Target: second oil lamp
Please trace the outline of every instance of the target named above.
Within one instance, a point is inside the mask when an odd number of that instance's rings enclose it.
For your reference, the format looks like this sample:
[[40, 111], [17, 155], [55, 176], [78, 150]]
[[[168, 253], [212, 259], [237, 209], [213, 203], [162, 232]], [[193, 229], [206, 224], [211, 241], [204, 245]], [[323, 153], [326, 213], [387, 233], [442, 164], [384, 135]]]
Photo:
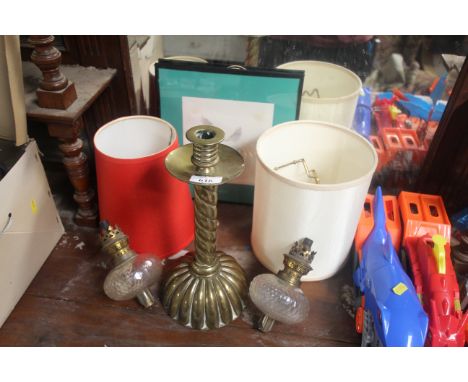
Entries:
[[252, 301], [263, 314], [260, 318], [258, 324], [258, 329], [264, 332], [270, 332], [276, 320], [286, 324], [296, 324], [301, 322], [307, 317], [309, 310], [309, 301], [300, 288], [301, 281], [301, 277], [305, 275], [312, 270], [311, 264], [316, 253], [312, 248], [313, 241], [306, 237], [294, 243], [288, 254], [284, 254], [284, 269], [280, 271], [275, 275], [271, 274], [262, 274], [257, 276], [252, 280], [249, 290]]

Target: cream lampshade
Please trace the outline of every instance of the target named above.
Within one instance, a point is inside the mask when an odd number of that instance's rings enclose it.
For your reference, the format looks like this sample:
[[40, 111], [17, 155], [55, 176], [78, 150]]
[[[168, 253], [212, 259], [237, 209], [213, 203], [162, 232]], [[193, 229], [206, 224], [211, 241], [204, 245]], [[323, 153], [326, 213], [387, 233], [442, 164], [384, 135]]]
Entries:
[[362, 83], [359, 77], [351, 71], [343, 67], [331, 63], [316, 61], [296, 61], [279, 65], [277, 69], [303, 70], [305, 73], [301, 103], [300, 120], [315, 120], [335, 123], [346, 127], [351, 128], [358, 99], [362, 87]]
[[[306, 237], [313, 239], [316, 254], [312, 271], [302, 278], [303, 281], [313, 281], [325, 279], [334, 275], [345, 262], [352, 243], [360, 215], [370, 183], [378, 161], [376, 151], [368, 141], [352, 130], [330, 123], [304, 120], [282, 123], [264, 132], [257, 141], [256, 151], [257, 157], [251, 241], [253, 250], [260, 262], [272, 272], [276, 273], [282, 268], [283, 254], [287, 253], [292, 243]], [[299, 159], [303, 159], [310, 170], [314, 169], [319, 180], [309, 177]], [[296, 161], [297, 163], [283, 166]]]

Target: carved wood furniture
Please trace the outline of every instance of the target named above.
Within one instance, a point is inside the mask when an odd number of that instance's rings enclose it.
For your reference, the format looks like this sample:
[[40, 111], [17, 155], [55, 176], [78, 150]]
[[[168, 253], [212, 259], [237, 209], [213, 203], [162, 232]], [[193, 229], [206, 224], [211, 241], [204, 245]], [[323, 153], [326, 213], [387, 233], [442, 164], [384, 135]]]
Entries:
[[87, 155], [83, 151], [83, 142], [79, 137], [81, 131], [85, 124], [84, 114], [96, 101], [109, 85], [116, 72], [116, 69], [97, 69], [93, 67], [71, 66], [63, 65], [61, 69], [66, 78], [73, 82], [76, 89], [77, 99], [65, 110], [46, 108], [39, 106], [36, 92], [41, 78], [41, 72], [32, 62], [23, 62], [23, 71], [25, 91], [25, 100], [28, 120], [42, 123], [47, 125], [49, 135], [60, 140], [59, 149], [64, 154], [63, 163], [74, 189], [73, 199], [78, 203], [78, 209], [74, 219], [77, 225], [93, 226], [97, 225], [97, 210], [95, 202], [95, 192], [90, 185]]
[[[84, 121], [87, 134], [91, 138], [99, 127], [112, 120], [124, 116], [136, 114], [137, 110], [132, 74], [127, 36], [105, 35], [56, 35], [54, 44], [61, 52], [62, 65], [78, 65], [86, 67], [92, 66], [99, 69], [114, 68], [116, 73], [107, 90], [102, 93], [84, 115]], [[29, 61], [34, 47], [29, 43], [29, 37], [23, 36], [21, 50], [22, 61]]]
[[37, 67], [41, 70], [43, 77], [39, 82], [39, 87], [36, 91], [37, 98], [37, 102], [40, 107], [46, 108], [67, 109], [77, 98], [76, 90], [73, 82], [68, 80], [63, 74], [60, 69], [61, 59], [61, 54], [59, 50], [53, 46], [54, 36], [32, 35], [28, 40], [30, 44], [35, 47], [31, 55], [31, 61], [35, 63]]

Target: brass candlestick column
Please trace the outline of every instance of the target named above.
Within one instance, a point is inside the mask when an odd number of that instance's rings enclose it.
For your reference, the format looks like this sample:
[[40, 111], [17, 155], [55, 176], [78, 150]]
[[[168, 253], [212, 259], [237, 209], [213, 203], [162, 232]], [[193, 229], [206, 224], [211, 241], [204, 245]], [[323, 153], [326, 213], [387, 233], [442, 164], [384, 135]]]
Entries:
[[247, 284], [244, 272], [235, 259], [216, 249], [217, 205], [217, 186], [236, 177], [243, 171], [244, 161], [240, 154], [233, 149], [220, 143], [224, 138], [224, 133], [221, 129], [211, 126], [196, 126], [187, 131], [186, 138], [193, 143], [181, 147], [171, 152], [166, 159], [166, 167], [171, 174], [180, 180], [195, 185], [195, 254], [188, 253], [170, 273], [163, 285], [163, 305], [168, 314], [183, 325], [197, 329], [210, 329], [222, 327], [238, 317], [244, 307], [247, 293]]

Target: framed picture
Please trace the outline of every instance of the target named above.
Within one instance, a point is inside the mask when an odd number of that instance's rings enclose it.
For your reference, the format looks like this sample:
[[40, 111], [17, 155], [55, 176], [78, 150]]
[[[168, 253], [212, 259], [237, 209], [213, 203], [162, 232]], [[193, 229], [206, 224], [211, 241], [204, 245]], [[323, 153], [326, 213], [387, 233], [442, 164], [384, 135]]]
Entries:
[[303, 71], [283, 70], [270, 70], [255, 68], [244, 68], [240, 66], [229, 66], [168, 60], [159, 60], [155, 69], [160, 104], [159, 108], [161, 118], [171, 123], [177, 130], [180, 144], [186, 144], [185, 132], [192, 127], [198, 125], [212, 125], [225, 130], [225, 139], [222, 143], [239, 150], [245, 161], [244, 173], [230, 183], [219, 187], [219, 200], [243, 203], [252, 203], [255, 174], [255, 147], [258, 137], [267, 129], [279, 123], [298, 119], [304, 74]]

